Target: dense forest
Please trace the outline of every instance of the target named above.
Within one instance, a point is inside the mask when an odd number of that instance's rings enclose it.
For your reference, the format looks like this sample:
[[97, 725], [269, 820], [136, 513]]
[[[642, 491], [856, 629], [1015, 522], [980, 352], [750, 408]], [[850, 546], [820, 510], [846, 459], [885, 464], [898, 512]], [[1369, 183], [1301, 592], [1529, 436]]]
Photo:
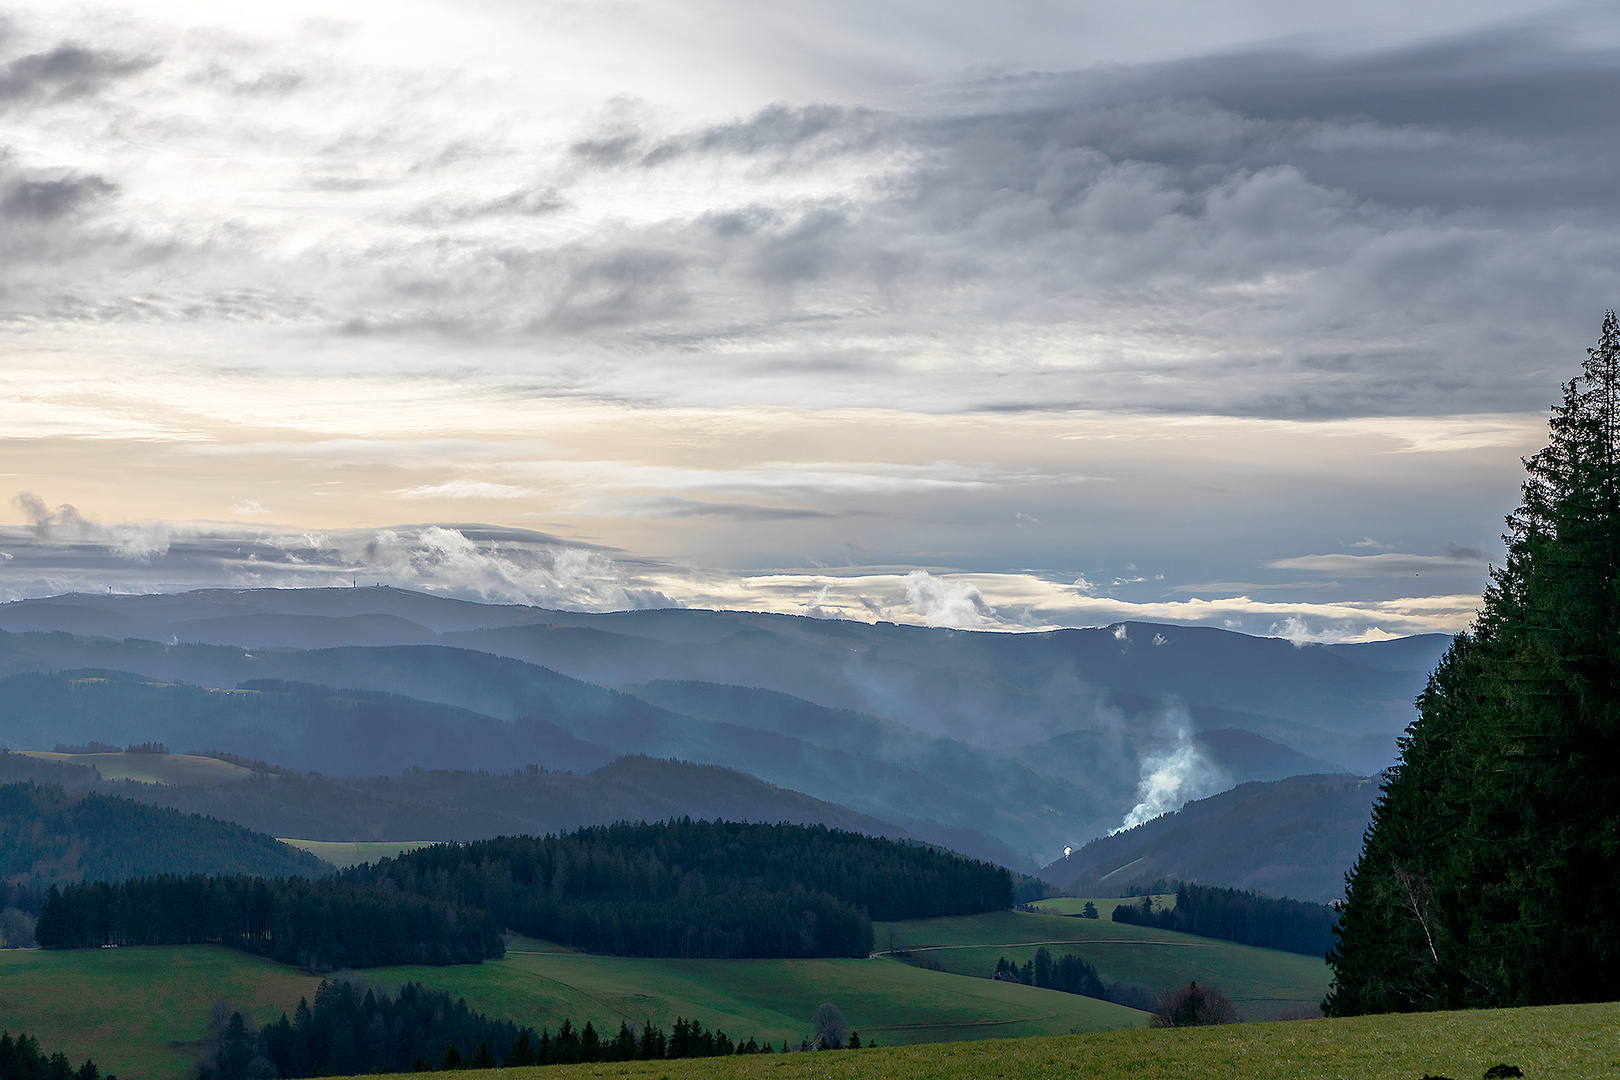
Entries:
[[1528, 460], [1521, 504], [1508, 519], [1506, 561], [1493, 570], [1472, 632], [1457, 636], [1418, 700], [1419, 713], [1401, 743], [1401, 760], [1388, 773], [1349, 886], [1330, 964], [1335, 978], [1325, 1007], [1334, 1014], [1609, 1001], [1620, 996], [1620, 644], [1620, 322], [1611, 310], [1582, 370], [1552, 410], [1549, 445]]
[[184, 875], [202, 873], [271, 876], [312, 875], [330, 869], [316, 857], [239, 825], [98, 793], [71, 794], [58, 785], [26, 783], [0, 784], [0, 881], [39, 888], [79, 881], [116, 881], [157, 874]]
[[117, 883], [86, 883], [49, 890], [34, 933], [43, 948], [79, 948], [113, 945], [216, 943], [314, 970], [385, 965], [475, 963], [505, 954], [499, 926], [486, 912], [417, 895], [347, 881], [162, 875]]
[[1006, 869], [926, 848], [815, 827], [682, 821], [589, 828], [565, 835], [433, 846], [324, 880], [159, 875], [135, 880], [51, 887], [33, 934], [44, 948], [213, 942], [309, 968], [474, 962], [503, 954], [500, 930], [511, 929], [586, 950], [619, 955], [735, 958], [867, 956], [872, 948], [872, 920], [967, 914], [1011, 907], [1011, 879]]
[[1176, 890], [1177, 901], [1173, 907], [1155, 909], [1150, 895], [1134, 905], [1116, 905], [1111, 918], [1116, 922], [1156, 927], [1253, 946], [1322, 957], [1333, 944], [1332, 929], [1337, 919], [1337, 911], [1326, 905], [1286, 899], [1275, 899], [1244, 891], [1181, 883]]
[[345, 872], [345, 881], [386, 886], [444, 903], [482, 908], [507, 928], [590, 951], [620, 955], [738, 958], [757, 957], [867, 956], [872, 946], [871, 921], [969, 914], [1012, 907], [1012, 883], [1006, 869], [929, 848], [816, 827], [681, 820], [667, 823], [593, 827], [562, 836], [515, 838], [427, 848]]
[[291, 1078], [579, 1063], [707, 1057], [773, 1051], [753, 1038], [737, 1044], [723, 1032], [707, 1030], [699, 1021], [677, 1018], [670, 1034], [649, 1023], [636, 1031], [622, 1021], [616, 1036], [603, 1037], [589, 1020], [581, 1029], [566, 1019], [555, 1034], [492, 1019], [469, 1008], [464, 999], [452, 1001], [448, 994], [408, 982], [394, 997], [345, 982], [322, 981], [312, 1004], [302, 1000], [292, 1019], [284, 1013], [277, 1022], [257, 1031], [238, 1013], [211, 1019], [212, 1033], [199, 1067], [199, 1080], [246, 1080], [267, 1076]]
[[[41, 1050], [36, 1039], [22, 1032], [15, 1038], [7, 1031], [0, 1034], [0, 1080], [103, 1080], [98, 1067], [89, 1058], [76, 1070], [60, 1050], [46, 1056]], [[117, 1080], [116, 1075], [110, 1074], [104, 1080]]]

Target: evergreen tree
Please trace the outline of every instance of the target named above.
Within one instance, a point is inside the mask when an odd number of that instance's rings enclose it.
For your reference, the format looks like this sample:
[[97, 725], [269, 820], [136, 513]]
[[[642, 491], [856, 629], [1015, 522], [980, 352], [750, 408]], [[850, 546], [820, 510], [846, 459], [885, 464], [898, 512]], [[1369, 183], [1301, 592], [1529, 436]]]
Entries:
[[1548, 446], [1527, 460], [1522, 504], [1508, 519], [1506, 563], [1493, 569], [1473, 631], [1458, 636], [1418, 700], [1418, 716], [1400, 743], [1401, 759], [1387, 774], [1359, 859], [1347, 877], [1347, 898], [1329, 957], [1335, 980], [1324, 1007], [1331, 1015], [1609, 1000], [1620, 997], [1620, 465], [1620, 324], [1609, 311], [1597, 346], [1552, 411]]

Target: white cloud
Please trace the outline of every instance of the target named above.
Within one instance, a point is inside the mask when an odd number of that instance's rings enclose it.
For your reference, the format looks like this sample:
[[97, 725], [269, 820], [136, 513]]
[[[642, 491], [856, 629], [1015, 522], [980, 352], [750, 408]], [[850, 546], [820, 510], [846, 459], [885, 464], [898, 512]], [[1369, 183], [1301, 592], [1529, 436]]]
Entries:
[[1265, 566], [1275, 569], [1306, 570], [1351, 577], [1383, 577], [1417, 575], [1428, 573], [1455, 574], [1460, 571], [1481, 569], [1490, 560], [1485, 553], [1476, 549], [1453, 545], [1451, 550], [1442, 555], [1428, 556], [1388, 552], [1373, 555], [1330, 554], [1301, 556], [1265, 562]]
[[938, 578], [921, 569], [911, 571], [904, 579], [906, 595], [913, 612], [928, 626], [974, 629], [994, 624], [996, 611], [987, 604], [977, 588], [971, 583]]
[[457, 500], [480, 499], [495, 499], [500, 500], [532, 498], [535, 492], [511, 485], [491, 482], [457, 480], [433, 485], [427, 485], [396, 491], [398, 497], [408, 499], [452, 499]]

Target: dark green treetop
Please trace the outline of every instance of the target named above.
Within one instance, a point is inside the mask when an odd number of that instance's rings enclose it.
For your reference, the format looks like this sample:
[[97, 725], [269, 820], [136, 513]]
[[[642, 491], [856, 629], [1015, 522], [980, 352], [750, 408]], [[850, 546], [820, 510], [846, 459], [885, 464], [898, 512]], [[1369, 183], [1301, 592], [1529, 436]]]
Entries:
[[1493, 569], [1473, 631], [1458, 636], [1417, 701], [1419, 714], [1400, 743], [1400, 761], [1388, 771], [1359, 859], [1347, 877], [1347, 894], [1329, 961], [1335, 977], [1324, 1008], [1333, 1015], [1620, 999], [1620, 383], [1620, 324], [1610, 311], [1597, 344], [1552, 411], [1549, 445], [1528, 460], [1521, 506], [1508, 518], [1505, 564]]

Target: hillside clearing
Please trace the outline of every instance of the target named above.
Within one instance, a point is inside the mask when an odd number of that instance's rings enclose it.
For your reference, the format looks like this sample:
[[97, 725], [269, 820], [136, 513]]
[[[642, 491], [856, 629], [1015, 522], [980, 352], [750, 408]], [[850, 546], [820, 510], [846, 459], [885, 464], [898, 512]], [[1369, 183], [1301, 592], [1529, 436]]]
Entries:
[[961, 975], [989, 978], [1000, 955], [1019, 965], [1043, 945], [1056, 956], [1070, 951], [1094, 964], [1104, 981], [1136, 984], [1156, 992], [1194, 980], [1224, 989], [1246, 1019], [1263, 1020], [1314, 1008], [1326, 993], [1330, 974], [1323, 959], [1273, 950], [1257, 948], [1148, 927], [1055, 915], [1009, 911], [970, 916], [875, 924], [877, 949], [909, 953], [909, 962]]
[[251, 769], [217, 758], [186, 754], [128, 753], [123, 752], [70, 754], [47, 751], [16, 751], [22, 755], [42, 760], [97, 768], [104, 781], [126, 780], [167, 785], [194, 784], [212, 784], [243, 780], [256, 775]]

